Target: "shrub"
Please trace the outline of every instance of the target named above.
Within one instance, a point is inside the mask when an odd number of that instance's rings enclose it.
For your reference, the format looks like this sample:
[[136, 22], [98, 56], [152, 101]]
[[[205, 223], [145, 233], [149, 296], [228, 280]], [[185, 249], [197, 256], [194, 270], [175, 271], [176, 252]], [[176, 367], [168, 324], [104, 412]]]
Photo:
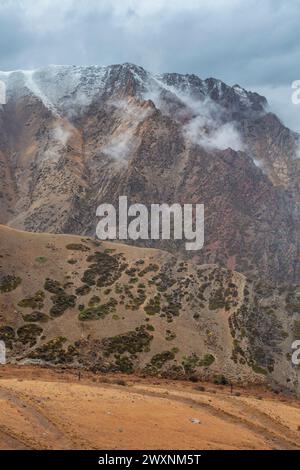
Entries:
[[211, 310], [215, 310], [220, 309], [225, 307], [225, 300], [224, 293], [222, 288], [220, 288], [214, 292], [212, 292], [209, 301], [209, 309]]
[[101, 305], [97, 305], [91, 304], [93, 305], [83, 310], [79, 313], [79, 317], [78, 317], [80, 321], [86, 321], [97, 320], [103, 318], [107, 315], [115, 312], [115, 308], [118, 302], [114, 299], [110, 299], [107, 303]]
[[83, 285], [77, 288], [75, 292], [76, 292], [76, 295], [81, 296], [87, 295], [91, 290], [91, 288], [86, 284]]
[[44, 284], [44, 289], [49, 292], [55, 294], [59, 294], [63, 292], [63, 290], [59, 282], [58, 281], [47, 278]]
[[215, 359], [215, 357], [214, 356], [210, 354], [206, 354], [200, 362], [199, 361], [199, 366], [208, 367], [214, 363]]
[[[120, 372], [127, 373], [132, 373], [134, 368], [134, 365], [132, 361], [127, 357], [120, 357], [116, 359], [115, 364], [117, 368]], [[119, 385], [125, 386], [126, 384], [126, 382], [122, 380], [118, 380], [116, 383]]]
[[43, 264], [47, 262], [47, 258], [43, 256], [40, 256], [36, 258], [35, 261], [40, 264]]
[[218, 375], [216, 375], [213, 381], [215, 383], [213, 384], [220, 385], [226, 385], [228, 384], [228, 380], [226, 379], [224, 375], [220, 374]]
[[69, 250], [78, 251], [86, 252], [91, 250], [90, 249], [88, 246], [82, 244], [76, 243], [70, 243], [72, 244], [69, 244], [65, 247]]
[[67, 340], [63, 337], [58, 337], [53, 339], [47, 343], [40, 346], [30, 353], [28, 357], [31, 359], [39, 359], [57, 364], [58, 363], [71, 363], [77, 354], [75, 348], [71, 345], [65, 350], [63, 346]]
[[55, 317], [57, 317], [63, 314], [68, 308], [72, 308], [75, 307], [76, 303], [76, 296], [67, 294], [63, 291], [51, 297], [53, 304], [52, 308], [50, 310], [50, 314]]
[[22, 281], [21, 278], [13, 275], [7, 275], [1, 278], [0, 279], [0, 291], [3, 293], [10, 292], [14, 290], [20, 285]]
[[0, 329], [0, 340], [4, 341], [6, 345], [7, 346], [11, 348], [14, 340], [15, 340], [15, 332], [13, 328], [14, 327], [6, 326], [1, 326]]
[[252, 367], [253, 371], [257, 374], [267, 375], [267, 370], [256, 364], [253, 364]]
[[144, 308], [145, 313], [146, 313], [149, 315], [155, 315], [155, 314], [160, 312], [160, 299], [158, 295], [157, 295], [152, 299], [150, 299], [150, 300], [146, 306]]
[[88, 303], [89, 306], [93, 306], [97, 304], [99, 304], [100, 300], [101, 299], [97, 296], [95, 295], [91, 297]]
[[137, 327], [135, 331], [131, 331], [127, 333], [118, 335], [117, 336], [103, 339], [103, 345], [106, 352], [109, 355], [113, 353], [123, 354], [126, 353], [134, 354], [143, 352], [148, 348], [153, 338], [146, 330], [145, 326]]
[[17, 330], [17, 334], [20, 341], [24, 344], [25, 344], [29, 343], [30, 347], [34, 346], [36, 344], [38, 335], [39, 336], [41, 336], [43, 329], [40, 327], [34, 324], [29, 324], [21, 327]]
[[169, 330], [166, 330], [166, 338], [164, 338], [168, 341], [171, 341], [175, 339], [176, 338], [176, 334], [173, 332]]
[[45, 293], [41, 290], [35, 293], [33, 297], [24, 299], [19, 302], [18, 305], [19, 306], [23, 308], [39, 309], [43, 309], [44, 303]]
[[162, 352], [157, 354], [153, 356], [150, 362], [150, 365], [156, 369], [161, 369], [164, 364], [168, 361], [172, 360], [175, 358], [175, 354], [171, 351], [164, 351]]
[[194, 383], [198, 382], [199, 380], [199, 378], [197, 376], [193, 375], [192, 374], [189, 378], [190, 381]]
[[189, 356], [183, 358], [182, 365], [186, 374], [190, 374], [194, 373], [199, 363], [199, 357], [195, 354], [193, 354]]
[[88, 269], [84, 273], [82, 278], [82, 282], [91, 286], [95, 285], [97, 283], [97, 287], [102, 287], [110, 285], [114, 282], [119, 278], [121, 274], [122, 266], [119, 266], [119, 263], [115, 256], [112, 256], [106, 253], [97, 252], [93, 255], [88, 256], [87, 261], [91, 263]]
[[49, 317], [45, 314], [39, 311], [35, 311], [29, 314], [23, 315], [23, 320], [26, 322], [41, 322], [43, 323], [48, 321], [49, 319]]

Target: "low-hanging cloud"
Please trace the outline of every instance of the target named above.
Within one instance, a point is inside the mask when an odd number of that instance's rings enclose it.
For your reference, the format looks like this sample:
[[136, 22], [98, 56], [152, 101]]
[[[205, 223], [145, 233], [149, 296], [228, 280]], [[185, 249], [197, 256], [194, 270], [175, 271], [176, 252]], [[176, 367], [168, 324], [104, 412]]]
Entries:
[[126, 162], [130, 155], [138, 144], [138, 139], [135, 134], [138, 125], [152, 113], [154, 110], [148, 107], [143, 107], [142, 104], [137, 102], [133, 99], [126, 100], [118, 99], [114, 99], [109, 102], [109, 107], [112, 111], [117, 112], [117, 117], [119, 120], [119, 125], [112, 136], [110, 138], [108, 142], [102, 149], [102, 153], [103, 153], [118, 162]]
[[213, 123], [211, 127], [206, 123], [204, 124], [201, 116], [199, 119], [195, 118], [185, 127], [185, 131], [188, 138], [194, 143], [202, 146], [208, 149], [216, 149], [223, 150], [230, 148], [236, 151], [240, 151], [246, 149], [242, 141], [240, 134], [233, 123], [226, 123], [216, 127]]
[[71, 134], [70, 130], [66, 128], [61, 125], [57, 125], [54, 129], [53, 132], [53, 136], [54, 140], [58, 142], [63, 146], [65, 146], [67, 143], [71, 135]]
[[[231, 85], [238, 83], [244, 87], [254, 90], [264, 89], [265, 94], [276, 107], [282, 89], [288, 90], [293, 80], [299, 79], [300, 33], [299, 23], [300, 11], [300, 2], [296, 0], [285, 1], [281, 0], [214, 0], [189, 0], [181, 1], [155, 0], [91, 0], [84, 2], [77, 0], [34, 0], [0, 0], [0, 69], [32, 69], [53, 63], [87, 65], [94, 64], [107, 65], [113, 63], [134, 62], [154, 72], [196, 73], [203, 78], [214, 76]], [[283, 114], [284, 122], [296, 130], [300, 130], [300, 121], [291, 100], [287, 98]]]
[[[206, 97], [202, 100], [196, 99], [187, 93], [181, 92], [174, 87], [165, 85], [161, 80], [157, 79], [157, 84], [144, 95], [144, 99], [150, 99], [155, 103], [156, 107], [173, 118], [185, 123], [183, 126], [183, 131], [186, 138], [193, 143], [204, 147], [208, 149], [217, 149], [222, 150], [230, 148], [236, 151], [245, 150], [245, 145], [235, 122], [230, 122], [226, 121], [226, 112], [222, 107], [208, 97]], [[169, 94], [167, 98], [167, 102], [172, 101], [176, 104], [176, 112], [167, 104], [161, 90], [167, 91]]]

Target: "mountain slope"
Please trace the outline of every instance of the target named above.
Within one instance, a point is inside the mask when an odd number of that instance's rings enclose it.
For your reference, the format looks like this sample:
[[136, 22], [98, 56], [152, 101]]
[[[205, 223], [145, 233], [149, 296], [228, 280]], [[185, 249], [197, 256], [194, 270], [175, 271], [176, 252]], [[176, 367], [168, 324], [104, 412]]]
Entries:
[[[202, 80], [194, 75], [165, 74], [154, 75], [135, 65], [124, 64], [105, 67], [51, 66], [42, 70], [0, 73], [7, 86], [7, 104], [0, 108], [0, 169], [1, 175], [0, 222], [31, 231], [85, 234], [94, 235], [97, 222], [95, 216], [97, 206], [104, 202], [117, 202], [119, 195], [128, 195], [129, 202], [154, 203], [205, 203], [206, 239], [204, 249], [194, 257], [195, 263], [214, 263], [237, 270], [251, 277], [283, 282], [300, 280], [299, 247], [299, 189], [300, 161], [297, 157], [300, 137], [283, 126], [276, 116], [268, 111], [265, 98], [236, 86], [230, 87], [216, 79]], [[183, 244], [155, 241], [148, 244], [187, 256]]]
[[196, 266], [191, 263], [178, 261], [173, 255], [158, 250], [137, 248], [118, 244], [99, 243], [93, 239], [67, 235], [39, 234], [20, 232], [2, 226], [0, 230], [1, 246], [0, 287], [0, 338], [7, 345], [7, 358], [10, 362], [19, 361], [47, 362], [53, 364], [66, 364], [98, 371], [140, 372], [174, 378], [188, 378], [195, 375], [202, 379], [240, 383], [268, 382], [284, 390], [288, 389], [299, 392], [299, 370], [291, 364], [291, 345], [298, 332], [297, 315], [293, 311], [300, 295], [300, 287], [290, 285], [279, 289], [265, 284], [252, 282], [236, 272], [210, 265]]

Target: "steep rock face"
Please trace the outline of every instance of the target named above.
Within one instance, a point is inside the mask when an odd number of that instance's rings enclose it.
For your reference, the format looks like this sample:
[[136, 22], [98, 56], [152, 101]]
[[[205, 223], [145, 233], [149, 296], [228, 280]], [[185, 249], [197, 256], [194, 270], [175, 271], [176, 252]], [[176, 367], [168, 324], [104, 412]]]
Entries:
[[198, 253], [186, 253], [183, 243], [160, 241], [146, 244], [194, 257], [195, 262], [217, 263], [247, 274], [277, 281], [298, 280], [300, 276], [299, 257], [299, 161], [297, 155], [300, 137], [283, 126], [276, 116], [268, 112], [265, 98], [236, 86], [230, 87], [216, 79], [201, 80], [198, 76], [173, 74], [154, 75], [131, 63], [106, 67], [74, 67], [54, 66], [32, 72], [0, 73], [7, 86], [7, 104], [0, 109], [0, 157], [1, 189], [0, 196], [1, 222], [31, 231], [41, 231], [94, 234], [96, 225], [95, 209], [102, 202], [117, 202], [119, 195], [128, 195], [129, 202], [154, 203], [205, 203], [205, 247]]

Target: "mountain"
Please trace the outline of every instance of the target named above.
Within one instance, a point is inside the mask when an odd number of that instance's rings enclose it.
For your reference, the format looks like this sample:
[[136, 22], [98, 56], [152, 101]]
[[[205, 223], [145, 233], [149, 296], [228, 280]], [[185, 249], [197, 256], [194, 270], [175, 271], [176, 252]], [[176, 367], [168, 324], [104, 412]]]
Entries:
[[266, 99], [237, 85], [231, 87], [213, 78], [203, 80], [196, 76], [171, 73], [154, 75], [135, 65], [127, 64], [104, 67], [51, 66], [33, 71], [0, 72], [0, 78], [7, 86], [7, 104], [0, 107], [0, 223], [29, 231], [94, 235], [96, 225], [96, 207], [103, 202], [117, 202], [119, 195], [128, 195], [129, 202], [154, 203], [205, 203], [205, 246], [199, 253], [186, 253], [183, 243], [162, 241], [148, 242], [148, 246], [165, 249], [184, 257], [192, 257], [195, 263], [214, 263], [243, 273], [250, 277], [275, 282], [297, 282], [300, 277], [299, 250], [299, 136], [285, 127], [276, 116], [269, 111]]
[[298, 319], [300, 286], [288, 285], [276, 288], [264, 283], [251, 281], [242, 274], [213, 265], [197, 266], [193, 263], [181, 261], [171, 254], [159, 250], [97, 241], [92, 238], [72, 235], [38, 234], [19, 231], [0, 225], [1, 250], [0, 269], [0, 340], [5, 341], [9, 363], [44, 363], [79, 367], [102, 372], [135, 372], [178, 379], [194, 377], [219, 383], [266, 383], [276, 390], [299, 392], [299, 369], [291, 363], [291, 343], [299, 337], [300, 323]]

